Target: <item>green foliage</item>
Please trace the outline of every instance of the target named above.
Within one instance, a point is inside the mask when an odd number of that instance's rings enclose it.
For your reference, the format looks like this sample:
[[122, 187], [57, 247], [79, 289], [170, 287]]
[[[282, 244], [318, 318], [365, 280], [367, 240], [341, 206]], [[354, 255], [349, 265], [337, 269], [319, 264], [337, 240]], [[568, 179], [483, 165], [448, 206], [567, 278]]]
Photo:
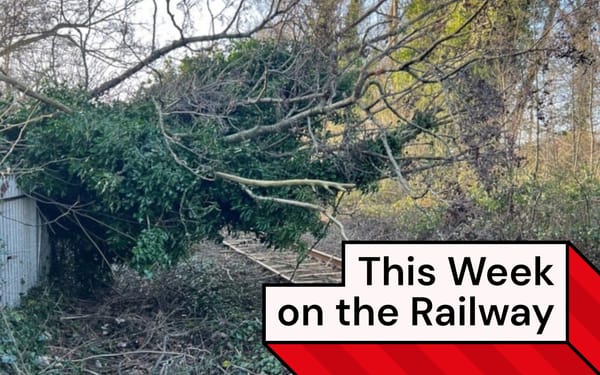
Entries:
[[597, 203], [600, 198], [600, 178], [589, 174], [583, 171], [578, 174], [565, 179], [565, 176], [550, 178], [541, 182], [529, 181], [519, 186], [514, 195], [515, 211], [521, 211], [521, 215], [527, 215], [523, 221], [531, 223], [525, 230], [525, 236], [530, 238], [543, 239], [571, 240], [582, 249], [591, 250], [600, 248], [600, 233], [597, 226], [600, 221], [600, 211]]
[[460, 199], [454, 199], [454, 203], [447, 207], [446, 223], [438, 228], [443, 238], [493, 240], [571, 240], [583, 250], [591, 251], [600, 247], [600, 236], [596, 227], [600, 221], [600, 212], [597, 208], [597, 202], [600, 197], [600, 178], [580, 169], [579, 173], [565, 173], [538, 179], [527, 178], [512, 182], [502, 179], [496, 180], [496, 189], [487, 192], [479, 182], [474, 182]]
[[152, 276], [152, 273], [157, 267], [170, 265], [171, 259], [166, 250], [169, 246], [170, 241], [169, 234], [164, 230], [160, 228], [151, 228], [142, 230], [132, 251], [133, 254], [131, 262], [132, 267], [137, 270], [145, 273], [149, 276]]
[[[23, 176], [18, 180], [21, 186], [40, 199], [40, 206], [46, 216], [53, 222], [52, 240], [61, 264], [73, 278], [73, 287], [79, 283], [82, 290], [88, 290], [104, 278], [108, 269], [107, 262], [118, 260], [131, 261], [141, 269], [155, 264], [148, 259], [149, 253], [157, 256], [156, 263], [168, 264], [185, 252], [186, 236], [181, 224], [195, 219], [194, 214], [184, 210], [182, 198], [187, 190], [194, 190], [195, 179], [180, 169], [166, 151], [158, 127], [148, 122], [148, 117], [154, 115], [151, 105], [97, 105], [79, 104], [77, 113], [58, 116], [28, 131], [25, 149], [15, 157], [19, 166], [36, 168], [38, 172]], [[147, 227], [157, 227], [165, 230], [174, 229], [171, 240], [149, 241], [147, 237], [158, 232], [146, 231]], [[201, 199], [206, 196], [199, 190], [194, 192], [194, 199]]]
[[282, 371], [282, 366], [278, 359], [266, 350], [255, 350], [262, 344], [261, 337], [261, 333], [262, 325], [259, 320], [247, 320], [241, 324], [229, 335], [235, 349], [236, 354], [231, 361], [227, 360], [223, 362], [230, 365], [222, 367], [227, 368], [234, 364], [244, 369], [260, 369], [260, 373], [267, 374], [280, 374]]
[[36, 289], [30, 292], [28, 297], [23, 300], [20, 309], [0, 309], [0, 372], [18, 373], [31, 374], [39, 372], [44, 361], [43, 357], [47, 352], [46, 345], [53, 335], [46, 325], [56, 312], [55, 300], [57, 296], [45, 290]]
[[[190, 243], [206, 238], [218, 240], [222, 229], [254, 232], [266, 242], [277, 247], [298, 246], [300, 236], [307, 232], [317, 233], [322, 226], [317, 212], [274, 202], [254, 200], [239, 184], [213, 178], [216, 170], [249, 178], [267, 180], [307, 178], [357, 182], [361, 187], [381, 178], [385, 159], [364, 155], [363, 150], [383, 151], [377, 139], [364, 139], [343, 151], [317, 157], [307, 146], [306, 133], [293, 129], [285, 134], [269, 134], [241, 142], [229, 143], [222, 139], [224, 135], [260, 124], [274, 124], [296, 106], [311, 105], [311, 102], [263, 102], [231, 105], [255, 96], [257, 87], [268, 97], [301, 96], [326, 79], [322, 66], [307, 63], [296, 57], [297, 46], [250, 41], [233, 45], [229, 51], [185, 59], [178, 72], [169, 72], [177, 87], [155, 95], [152, 88], [131, 102], [97, 103], [77, 91], [53, 90], [51, 96], [76, 109], [73, 113], [55, 115], [28, 128], [23, 148], [12, 154], [12, 166], [31, 170], [19, 178], [19, 186], [40, 200], [40, 208], [52, 224], [52, 240], [56, 249], [58, 269], [62, 281], [71, 289], [89, 290], [106, 282], [110, 262], [127, 262], [140, 272], [150, 275], [159, 268], [175, 264], [186, 252]], [[216, 97], [215, 111], [227, 110], [227, 126], [214, 115], [192, 115], [205, 109], [183, 106], [176, 114], [160, 117], [155, 102], [206, 95], [193, 86], [177, 91], [181, 83], [191, 81], [216, 88], [210, 95]], [[334, 203], [335, 195], [325, 189], [302, 186], [263, 188], [249, 186], [255, 195], [278, 197], [327, 206]], [[389, 141], [396, 150], [419, 132], [393, 134]], [[351, 88], [355, 73], [351, 72], [341, 78], [338, 95], [346, 95]], [[316, 116], [311, 119], [314, 132], [320, 132], [330, 117]], [[266, 70], [270, 72], [266, 85], [261, 82]], [[164, 138], [164, 130], [174, 137], [170, 142]], [[350, 120], [351, 112], [337, 115]], [[293, 71], [296, 75], [291, 78], [286, 71]]]
[[347, 230], [352, 231], [352, 238], [362, 239], [393, 240], [429, 240], [435, 237], [437, 232], [444, 222], [445, 207], [435, 204], [435, 200], [429, 194], [419, 199], [414, 199], [407, 195], [398, 185], [396, 181], [387, 179], [379, 182], [375, 191], [365, 194], [352, 193], [342, 203], [341, 211], [353, 211], [353, 223], [358, 225], [348, 225]]
[[[553, 174], [535, 179], [519, 171], [494, 179], [494, 189], [488, 190], [472, 168], [463, 163], [436, 171], [434, 185], [429, 187], [438, 194], [428, 194], [415, 200], [407, 196], [391, 181], [382, 181], [376, 193], [362, 196], [352, 193], [343, 204], [342, 211], [354, 211], [354, 219], [368, 229], [353, 234], [354, 238], [369, 239], [376, 237], [389, 239], [427, 240], [570, 240], [598, 262], [596, 249], [600, 248], [600, 235], [598, 228], [600, 213], [597, 206], [600, 199], [600, 177], [585, 168], [574, 171], [555, 170]], [[418, 178], [411, 178], [411, 186], [417, 191], [423, 187]]]

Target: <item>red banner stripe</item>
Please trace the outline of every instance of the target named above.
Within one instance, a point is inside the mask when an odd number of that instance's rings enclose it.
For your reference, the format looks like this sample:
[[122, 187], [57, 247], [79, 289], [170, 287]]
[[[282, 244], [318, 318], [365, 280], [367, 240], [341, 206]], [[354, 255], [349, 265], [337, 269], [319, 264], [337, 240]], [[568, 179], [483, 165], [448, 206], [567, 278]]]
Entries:
[[[600, 303], [600, 296], [597, 289], [600, 282], [600, 276], [597, 271], [584, 260], [573, 248], [569, 247], [569, 278], [578, 282], [597, 303]], [[578, 301], [585, 304], [588, 301]]]
[[405, 372], [409, 374], [423, 374], [440, 375], [445, 373], [431, 361], [422, 348], [416, 345], [406, 344], [396, 344], [386, 345], [384, 344], [380, 346], [390, 356], [400, 363]]
[[329, 344], [316, 344], [312, 345], [309, 345], [309, 350], [315, 357], [320, 358], [323, 364], [326, 365], [328, 370], [335, 374], [369, 374], [368, 370], [361, 365], [355, 358], [355, 353], [350, 353], [343, 348], [344, 344], [339, 344], [335, 345]]
[[309, 349], [311, 345], [299, 344], [269, 344], [269, 347], [286, 363], [293, 368], [294, 372], [298, 374], [330, 375], [334, 375], [338, 373], [329, 371], [325, 366], [328, 361], [324, 361], [318, 356], [313, 355]]
[[527, 344], [518, 344], [510, 345], [496, 344], [495, 346], [500, 353], [518, 370], [520, 374], [528, 374], [561, 375], [547, 360], [534, 349], [533, 345]]
[[518, 374], [519, 372], [512, 364], [494, 345], [482, 344], [466, 344], [458, 346], [463, 352], [484, 374]]
[[421, 344], [419, 345], [429, 357], [431, 361], [441, 368], [445, 369], [444, 374], [462, 374], [483, 375], [480, 369], [479, 369], [458, 349], [456, 345], [452, 344]]
[[575, 251], [569, 247], [569, 341], [596, 369], [600, 369], [600, 294], [598, 288], [600, 284], [600, 276], [596, 270], [592, 267]]
[[598, 317], [599, 317], [598, 312], [600, 312], [600, 301], [595, 300], [593, 295], [589, 294], [582, 284], [579, 281], [572, 278], [570, 281], [569, 289], [570, 307], [569, 313], [576, 316], [577, 319], [590, 327], [594, 327], [599, 329], [591, 329], [593, 335], [600, 337], [600, 325]]
[[536, 350], [539, 353], [561, 374], [593, 375], [596, 372], [586, 364], [572, 349], [568, 344], [538, 344], [533, 346]]
[[571, 316], [569, 320], [570, 328], [570, 335], [572, 338], [570, 342], [596, 369], [600, 369], [600, 341], [598, 341], [594, 335], [592, 335], [589, 329], [573, 316]]
[[383, 349], [382, 345], [375, 344], [371, 345], [359, 344], [353, 345], [348, 344], [344, 345], [340, 345], [346, 350], [353, 353], [354, 358], [361, 363], [362, 368], [368, 368], [370, 374], [378, 375], [379, 374], [385, 374], [410, 375], [403, 368], [400, 362], [396, 360], [396, 358], [391, 356]]
[[[569, 317], [569, 322], [572, 318], [581, 324], [580, 329], [587, 332], [583, 333], [579, 329], [574, 331], [572, 326], [570, 332], [570, 340], [574, 345], [579, 340], [578, 336], [582, 334], [593, 337], [592, 344], [600, 342], [600, 314], [600, 303], [596, 303], [592, 296], [587, 293], [580, 283], [573, 280], [571, 280], [569, 289], [570, 293], [571, 305]], [[600, 350], [600, 348], [596, 346], [596, 350]]]
[[566, 344], [269, 344], [298, 375], [334, 375], [341, 374], [356, 375], [379, 374], [410, 375], [532, 375], [542, 374], [546, 375], [563, 374], [592, 375], [597, 373], [591, 368]]

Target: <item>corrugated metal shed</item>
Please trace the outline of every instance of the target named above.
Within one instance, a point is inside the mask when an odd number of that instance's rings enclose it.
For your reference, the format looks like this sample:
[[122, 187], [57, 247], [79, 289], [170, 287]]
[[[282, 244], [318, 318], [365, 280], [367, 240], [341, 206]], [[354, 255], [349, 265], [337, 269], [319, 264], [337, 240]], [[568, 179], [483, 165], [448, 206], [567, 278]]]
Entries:
[[18, 188], [13, 177], [0, 177], [0, 306], [15, 306], [19, 304], [22, 295], [47, 277], [49, 269], [49, 263], [50, 250], [47, 229], [38, 211], [37, 206], [34, 200], [24, 195]]

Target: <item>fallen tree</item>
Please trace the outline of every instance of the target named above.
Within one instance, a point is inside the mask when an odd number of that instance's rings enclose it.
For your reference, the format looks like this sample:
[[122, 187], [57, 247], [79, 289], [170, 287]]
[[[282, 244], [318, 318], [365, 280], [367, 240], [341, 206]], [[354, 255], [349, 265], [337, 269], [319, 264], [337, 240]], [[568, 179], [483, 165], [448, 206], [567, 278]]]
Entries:
[[[411, 194], [406, 175], [458, 161], [464, 156], [449, 137], [437, 137], [436, 130], [452, 120], [439, 101], [442, 83], [478, 59], [467, 42], [460, 47], [466, 31], [489, 6], [484, 0], [476, 8], [460, 1], [436, 2], [424, 7], [415, 2], [403, 13], [381, 0], [366, 7], [354, 1], [347, 9], [340, 1], [319, 10], [319, 18], [289, 18], [308, 4], [275, 2], [266, 8], [262, 21], [240, 25], [245, 3], [241, 2], [223, 29], [206, 36], [189, 36], [180, 28], [181, 39], [151, 51], [117, 75], [97, 85], [61, 85], [54, 83], [34, 88], [4, 73], [0, 79], [24, 95], [16, 102], [6, 101], [2, 110], [7, 148], [3, 158], [19, 176], [20, 185], [37, 199], [51, 226], [59, 262], [71, 269], [79, 280], [106, 274], [113, 262], [127, 262], [142, 272], [152, 273], [157, 267], [172, 265], [185, 254], [189, 244], [202, 238], [219, 239], [224, 230], [253, 232], [272, 246], [303, 248], [298, 238], [307, 231], [317, 235], [324, 229], [323, 217], [343, 230], [334, 210], [344, 193], [353, 189], [369, 190], [382, 178], [393, 178]], [[173, 51], [198, 46], [179, 62], [156, 67], [151, 79], [120, 100], [103, 96]], [[421, 138], [431, 145], [407, 157], [403, 151]], [[342, 21], [339, 27], [332, 27], [332, 18]]]

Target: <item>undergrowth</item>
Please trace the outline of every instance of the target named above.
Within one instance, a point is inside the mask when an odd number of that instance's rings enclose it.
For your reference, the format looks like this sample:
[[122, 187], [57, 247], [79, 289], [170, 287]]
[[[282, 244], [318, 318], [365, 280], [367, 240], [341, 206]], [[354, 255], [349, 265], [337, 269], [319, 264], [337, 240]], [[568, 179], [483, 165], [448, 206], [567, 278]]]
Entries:
[[31, 291], [28, 297], [23, 302], [20, 309], [0, 309], [1, 318], [0, 323], [0, 373], [11, 374], [37, 374], [47, 362], [47, 344], [55, 335], [55, 330], [57, 319], [60, 314], [61, 300], [58, 293], [49, 288], [39, 288]]
[[[583, 170], [578, 173], [560, 173], [537, 180], [527, 176], [512, 181], [499, 181], [493, 190], [486, 190], [474, 178], [464, 178], [438, 184], [436, 194], [430, 192], [416, 199], [410, 197], [388, 181], [381, 182], [379, 191], [366, 195], [353, 193], [341, 204], [339, 220], [343, 222], [348, 238], [355, 240], [451, 240], [470, 241], [493, 240], [501, 241], [544, 240], [570, 240], [594, 263], [600, 265], [600, 177]], [[340, 251], [341, 238], [336, 228], [332, 226], [327, 237], [318, 245], [330, 251]]]
[[203, 250], [208, 256], [197, 257], [169, 271], [161, 272], [149, 280], [128, 269], [117, 269], [114, 285], [102, 295], [89, 299], [69, 297], [55, 285], [32, 291], [19, 309], [3, 310], [0, 325], [0, 374], [177, 374], [282, 374], [284, 370], [279, 361], [261, 345], [261, 283], [274, 281], [270, 275], [239, 258], [230, 258], [214, 249]]

